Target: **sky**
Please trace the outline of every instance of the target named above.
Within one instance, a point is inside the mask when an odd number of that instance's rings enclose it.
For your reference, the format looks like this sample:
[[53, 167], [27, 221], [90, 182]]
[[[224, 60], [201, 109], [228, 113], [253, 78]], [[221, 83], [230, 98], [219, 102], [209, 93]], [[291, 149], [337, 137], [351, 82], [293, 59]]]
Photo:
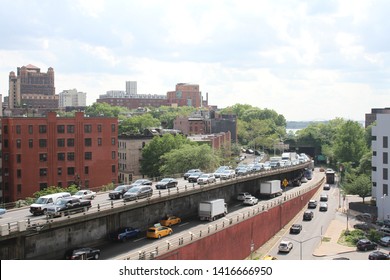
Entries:
[[204, 98], [208, 92], [209, 104], [222, 108], [236, 104], [248, 104], [263, 109], [272, 109], [285, 116], [287, 121], [317, 121], [341, 118], [361, 121], [374, 108], [390, 107], [390, 62], [390, 1], [384, 0], [373, 1], [351, 0], [334, 1], [310, 0], [305, 1], [291, 0], [222, 1], [218, 0], [145, 1], [117, 0], [16, 0], [10, 1], [0, 0], [0, 94], [7, 97], [9, 73], [24, 65], [33, 64], [45, 72], [52, 66], [55, 72], [55, 85], [57, 94], [64, 90], [73, 89], [87, 93], [87, 105], [94, 103], [99, 96], [111, 90], [125, 90], [125, 81], [137, 81], [138, 94], [156, 94], [163, 95], [174, 90], [177, 83], [189, 83], [198, 84]]

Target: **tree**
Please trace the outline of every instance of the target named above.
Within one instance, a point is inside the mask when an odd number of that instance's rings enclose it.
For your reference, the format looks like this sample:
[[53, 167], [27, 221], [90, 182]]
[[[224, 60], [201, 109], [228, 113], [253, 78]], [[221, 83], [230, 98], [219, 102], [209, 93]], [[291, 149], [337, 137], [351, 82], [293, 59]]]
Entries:
[[99, 103], [97, 102], [89, 106], [88, 105], [85, 111], [85, 114], [91, 117], [97, 117], [101, 116], [108, 117], [119, 117], [121, 113], [122, 114], [129, 114], [130, 110], [124, 107], [114, 106], [112, 106], [107, 103]]
[[146, 114], [131, 116], [133, 117], [128, 117], [120, 121], [118, 130], [119, 134], [126, 133], [135, 134], [139, 134], [143, 132], [146, 128], [154, 127], [158, 127], [160, 126], [160, 122], [159, 120], [154, 118], [151, 114], [147, 113]]
[[372, 186], [370, 177], [365, 174], [361, 174], [354, 179], [350, 182], [345, 184], [343, 188], [346, 193], [349, 194], [357, 195], [363, 199], [363, 204], [365, 199], [365, 198], [371, 196], [372, 192]]

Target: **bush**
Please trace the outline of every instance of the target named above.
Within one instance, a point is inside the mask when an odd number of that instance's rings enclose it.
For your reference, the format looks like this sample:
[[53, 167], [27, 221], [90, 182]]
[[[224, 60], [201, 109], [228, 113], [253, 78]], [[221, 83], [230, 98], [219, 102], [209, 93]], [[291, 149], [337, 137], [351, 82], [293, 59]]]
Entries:
[[365, 238], [365, 234], [364, 231], [360, 230], [361, 229], [358, 229], [350, 231], [344, 233], [345, 237], [345, 242], [346, 242], [352, 245], [357, 245], [355, 244], [359, 241], [358, 240]]

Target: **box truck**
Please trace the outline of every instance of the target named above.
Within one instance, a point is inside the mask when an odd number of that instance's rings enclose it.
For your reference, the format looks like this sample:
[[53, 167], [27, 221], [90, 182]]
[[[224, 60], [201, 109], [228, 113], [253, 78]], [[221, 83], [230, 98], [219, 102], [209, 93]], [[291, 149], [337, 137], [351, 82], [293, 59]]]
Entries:
[[199, 203], [199, 214], [200, 220], [203, 220], [214, 221], [214, 220], [227, 215], [228, 211], [227, 210], [227, 205], [224, 200], [225, 199], [214, 199], [216, 200], [204, 201]]
[[281, 183], [281, 181], [279, 180], [274, 180], [270, 181], [267, 181], [261, 182], [260, 187], [260, 195], [264, 197], [271, 197], [271, 198], [282, 194]]

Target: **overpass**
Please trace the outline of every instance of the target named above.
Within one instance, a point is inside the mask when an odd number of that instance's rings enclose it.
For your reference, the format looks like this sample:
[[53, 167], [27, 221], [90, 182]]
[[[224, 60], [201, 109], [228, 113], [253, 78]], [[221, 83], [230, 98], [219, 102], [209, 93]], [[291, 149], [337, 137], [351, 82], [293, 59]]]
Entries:
[[[92, 246], [100, 244], [106, 241], [107, 234], [120, 227], [129, 225], [139, 228], [144, 231], [164, 215], [179, 213], [183, 220], [197, 217], [198, 204], [200, 201], [217, 198], [224, 198], [228, 204], [233, 203], [238, 192], [248, 192], [257, 195], [261, 181], [277, 179], [282, 180], [291, 180], [297, 177], [308, 164], [302, 164], [294, 166], [258, 173], [204, 186], [186, 185], [176, 189], [165, 190], [157, 193], [151, 198], [128, 203], [121, 201], [95, 205], [87, 212], [54, 219], [44, 219], [40, 222], [33, 223], [28, 220], [17, 221], [13, 224], [1, 225], [0, 248], [0, 259], [60, 259], [67, 249], [78, 246]], [[176, 241], [169, 242], [162, 248], [158, 249], [144, 250], [134, 255], [126, 255], [119, 257], [126, 259], [164, 258], [191, 259], [199, 259], [194, 256], [184, 252], [196, 244], [212, 248], [210, 244], [216, 244], [214, 238], [218, 239], [219, 247], [231, 247], [231, 243], [227, 246], [222, 246], [221, 240], [229, 240], [225, 235], [234, 230], [233, 236], [242, 238], [252, 231], [261, 229], [261, 238], [253, 238], [253, 247], [258, 248], [294, 217], [297, 212], [304, 207], [307, 201], [319, 186], [319, 185], [306, 189], [300, 187], [294, 188], [283, 196], [267, 201], [263, 201], [256, 207], [242, 215], [219, 220], [205, 231], [195, 232], [187, 236], [172, 235]], [[235, 256], [224, 253], [217, 255], [208, 252], [209, 256], [199, 255], [202, 259], [235, 259], [248, 256], [247, 252], [243, 252]]]

